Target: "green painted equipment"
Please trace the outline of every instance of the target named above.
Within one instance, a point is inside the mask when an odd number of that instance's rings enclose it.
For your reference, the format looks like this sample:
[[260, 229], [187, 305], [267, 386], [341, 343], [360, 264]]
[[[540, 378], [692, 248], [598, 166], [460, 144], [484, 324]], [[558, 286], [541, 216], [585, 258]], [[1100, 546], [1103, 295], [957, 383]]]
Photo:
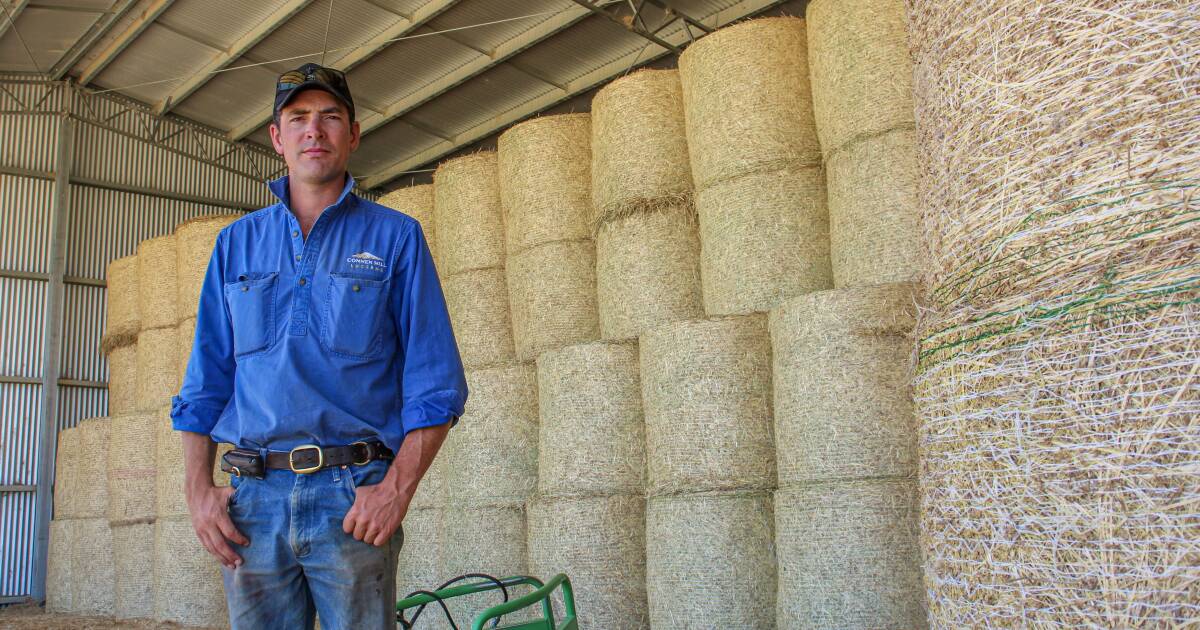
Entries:
[[[482, 612], [473, 620], [472, 630], [483, 630], [489, 621], [491, 630], [578, 630], [572, 586], [566, 574], [558, 574], [545, 583], [531, 576], [515, 576], [499, 579], [483, 574], [471, 574], [451, 580], [435, 591], [417, 591], [396, 604], [397, 621], [404, 630], [410, 630], [425, 607], [434, 603], [442, 608], [454, 630], [458, 630], [445, 600], [487, 591], [500, 590], [505, 601]], [[540, 603], [542, 611], [540, 618], [511, 625], [499, 625], [502, 617], [524, 609], [531, 608]], [[564, 610], [561, 622], [556, 622], [551, 595], [561, 587]], [[533, 586], [533, 591], [519, 598], [508, 600], [508, 588], [519, 586]], [[450, 586], [456, 582], [475, 577], [479, 580], [456, 586]], [[411, 620], [406, 618], [405, 611], [417, 608]]]

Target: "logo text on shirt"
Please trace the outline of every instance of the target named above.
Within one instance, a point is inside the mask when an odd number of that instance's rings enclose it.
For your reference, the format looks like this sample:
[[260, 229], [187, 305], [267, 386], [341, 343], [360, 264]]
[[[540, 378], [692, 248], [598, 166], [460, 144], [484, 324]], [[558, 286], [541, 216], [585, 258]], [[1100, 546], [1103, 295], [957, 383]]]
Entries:
[[362, 269], [381, 272], [386, 270], [386, 266], [382, 258], [367, 251], [362, 252], [349, 256], [345, 261], [353, 268]]

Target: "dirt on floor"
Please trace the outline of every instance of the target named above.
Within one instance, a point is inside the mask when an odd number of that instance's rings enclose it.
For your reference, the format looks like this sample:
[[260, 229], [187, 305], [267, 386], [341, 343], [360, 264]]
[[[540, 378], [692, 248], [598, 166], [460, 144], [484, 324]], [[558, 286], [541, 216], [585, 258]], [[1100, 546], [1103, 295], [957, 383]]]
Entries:
[[[0, 630], [180, 630], [185, 627], [174, 623], [136, 620], [116, 620], [112, 618], [79, 616], [57, 613], [47, 613], [43, 607], [33, 604], [20, 604], [0, 608]], [[198, 630], [193, 627], [187, 630]]]

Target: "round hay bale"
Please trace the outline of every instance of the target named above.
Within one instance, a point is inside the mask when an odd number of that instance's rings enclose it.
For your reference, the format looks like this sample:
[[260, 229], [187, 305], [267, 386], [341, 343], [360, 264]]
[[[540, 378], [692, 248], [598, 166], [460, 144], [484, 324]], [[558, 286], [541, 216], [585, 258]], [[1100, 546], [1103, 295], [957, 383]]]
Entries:
[[592, 628], [644, 629], [649, 627], [645, 581], [646, 548], [645, 533], [645, 500], [642, 496], [619, 495], [617, 496], [585, 498], [541, 498], [530, 503], [528, 517], [529, 573], [546, 579], [559, 573], [566, 573], [572, 581], [578, 615]]
[[[484, 573], [498, 578], [527, 574], [526, 520], [523, 505], [501, 507], [451, 507], [445, 513], [443, 532], [444, 580], [467, 573]], [[503, 602], [500, 592], [486, 592], [462, 598], [456, 598], [450, 608], [454, 618], [467, 624], [486, 609]], [[507, 616], [504, 621], [515, 621]], [[435, 614], [439, 611], [426, 611]]]
[[444, 508], [447, 503], [447, 494], [446, 463], [449, 458], [449, 444], [456, 432], [451, 430], [437, 455], [420, 481], [417, 490], [414, 494], [408, 509]]
[[748, 494], [700, 494], [650, 498], [647, 503], [646, 536], [646, 575], [651, 628], [773, 628], [775, 623], [776, 583], [776, 562], [771, 496], [766, 493]]
[[194, 346], [195, 340], [195, 335], [196, 317], [181, 320], [176, 328], [176, 357], [178, 368], [178, 377], [180, 385], [183, 382], [190, 359], [191, 352]]
[[228, 627], [228, 615], [220, 563], [204, 549], [194, 531], [189, 517], [185, 515], [158, 519], [154, 525], [154, 620], [169, 621], [187, 626]]
[[[413, 508], [411, 504], [402, 524], [404, 541], [398, 557], [396, 581], [396, 595], [400, 600], [417, 590], [433, 590], [443, 582], [453, 576], [446, 576], [443, 572], [443, 558], [444, 548], [442, 537], [444, 508]], [[426, 622], [439, 616], [440, 610], [427, 609], [422, 615]]]
[[445, 278], [467, 270], [504, 267], [504, 241], [505, 225], [500, 203], [496, 152], [484, 151], [446, 161], [439, 165], [433, 176], [434, 212], [435, 232], [440, 243], [438, 264], [441, 277]]
[[107, 517], [114, 526], [132, 521], [152, 519], [156, 512], [155, 488], [156, 472], [154, 459], [138, 457], [139, 447], [145, 447], [155, 434], [158, 417], [153, 412], [124, 416], [115, 416], [110, 419], [107, 459], [107, 476], [108, 494]]
[[640, 70], [613, 81], [598, 91], [592, 102], [592, 160], [591, 164], [592, 200], [595, 211], [595, 228], [610, 220], [635, 213], [691, 205], [692, 183], [684, 121], [682, 90], [678, 70]]
[[923, 256], [920, 251], [919, 208], [917, 198], [917, 168], [914, 131], [904, 129], [860, 140], [845, 146], [828, 160], [827, 170], [830, 246], [834, 285], [839, 288], [894, 282], [921, 280]]
[[107, 519], [102, 517], [77, 519], [69, 531], [75, 537], [70, 545], [71, 567], [72, 613], [93, 616], [110, 616], [114, 614], [115, 602], [113, 549], [111, 532]]
[[776, 452], [779, 486], [812, 482], [914, 475], [917, 469], [916, 423], [911, 400], [911, 363], [918, 285], [903, 283], [813, 293], [792, 299], [769, 313], [773, 355], [773, 379]]
[[645, 476], [645, 436], [639, 379], [638, 345], [594, 342], [543, 353], [538, 357], [537, 366], [540, 426], [539, 437], [538, 489], [540, 494], [557, 497], [643, 492]]
[[114, 348], [132, 343], [140, 329], [138, 271], [137, 257], [132, 255], [116, 259], [110, 262], [106, 269], [106, 311], [105, 330], [102, 340], [102, 352], [107, 355]]
[[123, 415], [135, 412], [138, 407], [138, 382], [137, 378], [138, 356], [136, 337], [132, 344], [112, 348], [106, 358], [109, 370], [108, 399], [108, 410], [111, 415]]
[[71, 490], [76, 494], [75, 505], [77, 518], [93, 518], [106, 519], [108, 506], [108, 487], [106, 481], [109, 445], [110, 419], [106, 417], [85, 419], [76, 428], [78, 443], [76, 471], [77, 476]]
[[451, 504], [462, 506], [485, 506], [521, 504], [531, 495], [537, 480], [537, 441], [538, 423], [536, 370], [532, 364], [515, 365], [466, 372], [466, 381], [471, 395], [460, 421], [452, 430], [454, 440], [448, 441], [445, 466], [448, 499]]
[[538, 117], [513, 126], [498, 138], [500, 194], [507, 228], [506, 234], [507, 254], [511, 257], [535, 246], [556, 241], [584, 239], [591, 235], [591, 118], [586, 112]]
[[902, 126], [911, 129], [914, 123], [912, 87], [912, 64], [908, 50], [904, 0], [813, 0], [806, 8], [809, 65], [816, 127], [826, 159], [854, 139], [879, 134]]
[[819, 167], [800, 168], [755, 173], [722, 183], [698, 192], [697, 204], [700, 226], [702, 290], [706, 312], [710, 315], [727, 315], [769, 310], [785, 299], [804, 293], [833, 288], [824, 170]]
[[78, 483], [80, 462], [81, 434], [77, 427], [62, 429], [58, 435], [55, 459], [55, 477], [53, 491], [53, 519], [76, 518], [80, 516], [79, 507]]
[[804, 19], [792, 17], [773, 17], [746, 21], [720, 30], [702, 38], [687, 48], [679, 60], [691, 169], [696, 190], [701, 191], [722, 181], [754, 172], [820, 164], [821, 156], [812, 107]]
[[174, 234], [176, 246], [176, 311], [173, 323], [197, 316], [201, 289], [214, 248], [217, 236], [220, 231], [244, 215], [238, 214], [227, 214], [215, 216], [201, 216], [185, 222], [176, 227]]
[[174, 233], [141, 241], [137, 249], [140, 331], [174, 326], [177, 320], [177, 275], [177, 243]]
[[512, 362], [516, 359], [511, 322], [505, 270], [500, 268], [465, 271], [448, 277], [443, 282], [444, 293], [460, 355], [465, 369], [479, 369]]
[[771, 352], [765, 316], [754, 316], [673, 323], [648, 332], [641, 339], [640, 357], [642, 393], [646, 426], [646, 448], [649, 495], [720, 490], [773, 488], [776, 480], [771, 398]]
[[[155, 484], [156, 516], [160, 518], [182, 516], [187, 517], [189, 513], [184, 492], [185, 468], [181, 433], [173, 430], [169, 406], [156, 411], [154, 420], [155, 428], [156, 471]], [[229, 486], [229, 475], [220, 470], [221, 456], [233, 447], [219, 442], [214, 460], [213, 478], [215, 486]]]
[[915, 629], [927, 627], [923, 599], [921, 561], [918, 548], [916, 480], [881, 479], [807, 485], [778, 490], [773, 497], [779, 562], [777, 625], [781, 630], [806, 628], [839, 629], [875, 628]]
[[71, 559], [72, 555], [72, 545], [76, 539], [73, 530], [78, 520], [56, 518], [49, 523], [49, 541], [45, 592], [46, 598], [45, 607], [47, 612], [71, 612], [75, 604], [73, 599]]
[[137, 410], [142, 411], [151, 411], [169, 403], [172, 397], [179, 392], [178, 363], [178, 347], [175, 327], [144, 330], [138, 334], [137, 355]]
[[153, 617], [154, 605], [154, 522], [148, 521], [119, 525], [111, 525], [114, 572], [114, 616], [119, 619], [149, 619]]
[[600, 331], [603, 339], [618, 340], [633, 339], [649, 329], [668, 322], [700, 318], [704, 316], [699, 263], [701, 249], [694, 207], [683, 206], [650, 213], [643, 213], [613, 220], [601, 226], [596, 239], [596, 283]]
[[562, 241], [544, 244], [508, 258], [507, 275], [515, 347], [518, 360], [524, 362], [532, 361], [543, 352], [568, 345], [594, 340], [599, 337], [599, 320], [596, 291], [594, 242], [590, 240]]
[[434, 214], [434, 188], [432, 184], [425, 184], [399, 188], [386, 194], [376, 201], [380, 204], [399, 211], [415, 219], [420, 223], [429, 248], [435, 260], [439, 260], [438, 254]]

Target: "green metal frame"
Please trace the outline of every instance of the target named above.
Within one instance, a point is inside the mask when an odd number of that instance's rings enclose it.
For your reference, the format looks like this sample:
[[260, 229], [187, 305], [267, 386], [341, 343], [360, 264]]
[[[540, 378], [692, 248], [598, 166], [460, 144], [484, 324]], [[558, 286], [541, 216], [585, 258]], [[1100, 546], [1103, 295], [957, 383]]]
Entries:
[[[573, 591], [569, 578], [564, 574], [557, 574], [546, 583], [529, 576], [512, 576], [499, 581], [506, 587], [522, 585], [532, 586], [535, 590], [524, 596], [492, 607], [484, 611], [473, 621], [472, 630], [483, 630], [486, 623], [540, 603], [542, 608], [542, 618], [511, 625], [499, 626], [494, 630], [578, 630]], [[499, 589], [501, 585], [488, 580], [450, 587], [435, 592], [443, 600]], [[436, 602], [435, 598], [427, 594], [417, 594], [400, 601], [396, 604], [397, 615], [408, 609]], [[565, 609], [562, 622], [556, 624], [550, 596], [561, 587]]]

